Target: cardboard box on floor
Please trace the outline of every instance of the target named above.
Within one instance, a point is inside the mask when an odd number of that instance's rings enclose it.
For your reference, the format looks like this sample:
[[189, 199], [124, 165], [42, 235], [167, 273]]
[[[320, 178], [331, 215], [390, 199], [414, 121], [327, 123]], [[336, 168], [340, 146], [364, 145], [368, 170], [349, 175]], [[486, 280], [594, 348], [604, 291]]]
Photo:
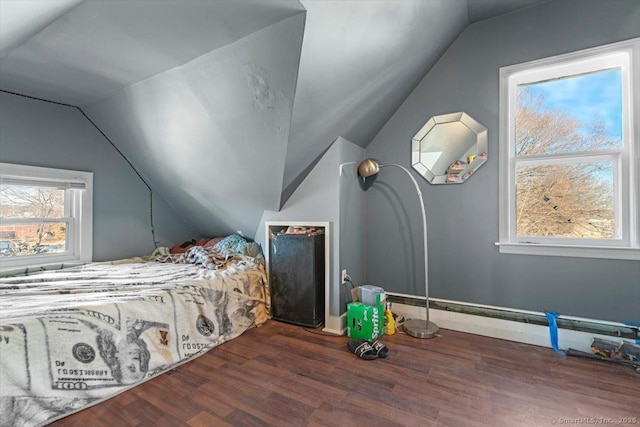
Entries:
[[347, 335], [353, 339], [361, 339], [371, 341], [378, 339], [383, 334], [383, 310], [381, 305], [375, 306], [368, 305], [358, 302], [353, 302], [347, 304]]
[[353, 339], [363, 339], [369, 341], [373, 341], [381, 337], [384, 332], [384, 305], [386, 301], [386, 295], [383, 289], [369, 285], [359, 287], [358, 297], [362, 296], [364, 291], [366, 296], [366, 300], [372, 304], [365, 304], [359, 301], [350, 302], [347, 306], [347, 335]]

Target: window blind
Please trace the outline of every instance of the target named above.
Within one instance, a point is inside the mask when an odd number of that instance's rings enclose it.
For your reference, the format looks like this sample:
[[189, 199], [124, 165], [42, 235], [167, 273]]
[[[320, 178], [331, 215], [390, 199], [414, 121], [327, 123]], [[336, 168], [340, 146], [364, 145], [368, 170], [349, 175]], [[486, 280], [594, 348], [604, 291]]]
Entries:
[[85, 190], [86, 186], [85, 182], [80, 180], [57, 180], [35, 179], [30, 178], [8, 177], [0, 176], [0, 185], [26, 186], [37, 187], [41, 187], [63, 189]]

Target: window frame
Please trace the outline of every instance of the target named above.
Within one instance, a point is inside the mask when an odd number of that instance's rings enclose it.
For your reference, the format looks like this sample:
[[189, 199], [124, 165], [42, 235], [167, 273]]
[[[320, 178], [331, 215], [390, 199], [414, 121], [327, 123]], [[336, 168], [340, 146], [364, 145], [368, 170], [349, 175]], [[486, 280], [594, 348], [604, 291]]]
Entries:
[[[497, 244], [501, 253], [640, 260], [640, 226], [639, 222], [640, 182], [640, 120], [637, 116], [640, 112], [640, 37], [629, 40], [547, 58], [500, 68], [499, 117], [500, 121], [499, 136], [499, 240]], [[613, 68], [622, 69], [623, 146], [619, 149], [574, 153], [542, 154], [515, 158], [515, 89], [518, 85]], [[591, 161], [597, 158], [612, 161], [614, 168], [614, 195], [616, 228], [619, 235], [612, 239], [590, 239], [550, 237], [539, 238], [517, 237], [515, 227], [516, 190], [515, 179], [517, 166], [543, 164], [547, 162], [559, 162], [563, 159], [571, 161]]]
[[64, 197], [65, 209], [65, 216], [61, 218], [32, 218], [17, 221], [23, 223], [39, 223], [43, 222], [68, 223], [67, 238], [67, 251], [60, 253], [29, 255], [12, 258], [0, 258], [0, 272], [4, 272], [27, 268], [42, 267], [47, 265], [74, 262], [83, 263], [92, 262], [93, 215], [93, 173], [89, 172], [41, 167], [6, 163], [0, 163], [0, 177], [28, 182], [57, 184], [67, 186]]

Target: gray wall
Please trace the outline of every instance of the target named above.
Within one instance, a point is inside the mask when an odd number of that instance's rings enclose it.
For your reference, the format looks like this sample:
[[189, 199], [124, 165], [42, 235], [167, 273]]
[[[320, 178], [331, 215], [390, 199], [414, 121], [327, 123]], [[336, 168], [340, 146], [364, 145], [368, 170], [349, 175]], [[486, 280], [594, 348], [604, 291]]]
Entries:
[[[343, 176], [339, 176], [339, 165], [342, 163], [362, 161], [364, 149], [340, 137], [329, 148], [292, 195], [280, 211], [265, 211], [255, 238], [264, 248], [265, 234], [265, 221], [331, 221], [331, 232], [330, 281], [330, 299], [328, 303], [331, 316], [337, 318], [346, 311], [345, 296], [340, 285], [340, 270], [346, 268], [355, 280], [362, 280], [364, 276], [364, 254], [344, 254], [345, 250], [350, 251], [355, 247], [361, 252], [365, 244], [356, 243], [356, 239], [364, 240], [363, 222], [359, 225], [354, 224], [354, 215], [360, 214], [364, 205], [364, 194], [355, 191], [355, 170], [352, 165], [345, 165]], [[327, 324], [333, 326], [338, 322], [327, 320]], [[351, 229], [349, 223], [361, 230]]]
[[[563, 314], [618, 321], [640, 319], [640, 262], [632, 261], [500, 254], [494, 244], [498, 239], [498, 72], [501, 67], [640, 36], [640, 3], [636, 0], [565, 0], [551, 2], [474, 24], [468, 27], [427, 75], [367, 148], [367, 156], [380, 159], [384, 163], [398, 163], [410, 168], [410, 140], [430, 116], [463, 110], [489, 128], [489, 160], [470, 180], [461, 185], [431, 186], [416, 174], [424, 195], [429, 232], [430, 297], [530, 310], [553, 310]], [[368, 238], [367, 280], [391, 291], [424, 296], [420, 209], [411, 184], [401, 170], [382, 170], [375, 185], [367, 191]]]
[[223, 235], [239, 231], [251, 236], [255, 233], [263, 211], [280, 208], [280, 196], [305, 18], [305, 14], [301, 12], [196, 58], [189, 62], [122, 89], [112, 96], [86, 108], [87, 113], [128, 157], [172, 206], [179, 207], [186, 220], [202, 235]]
[[[345, 143], [340, 146], [342, 153], [340, 159], [343, 164], [342, 173], [339, 179], [339, 214], [340, 220], [339, 224], [340, 232], [340, 266], [338, 274], [341, 274], [342, 269], [346, 269], [353, 283], [357, 286], [364, 284], [366, 273], [366, 226], [367, 222], [366, 207], [366, 195], [361, 189], [357, 175], [357, 166], [364, 158], [364, 149], [351, 143]], [[340, 306], [341, 312], [346, 311], [346, 303], [351, 300], [349, 285], [342, 285], [340, 289]]]
[[289, 142], [287, 149], [283, 181], [282, 206], [303, 179], [309, 166], [340, 136], [361, 147], [365, 147], [443, 53], [468, 24], [467, 2], [446, 0], [412, 1], [376, 0], [324, 1], [302, 0], [307, 13]]
[[[94, 172], [93, 255], [95, 262], [149, 254], [154, 248], [150, 225], [149, 190], [121, 156], [77, 109], [25, 98], [0, 92], [0, 162]], [[158, 193], [154, 193], [153, 210], [156, 239], [160, 240], [160, 245], [170, 246], [195, 235], [192, 229], [188, 227]]]

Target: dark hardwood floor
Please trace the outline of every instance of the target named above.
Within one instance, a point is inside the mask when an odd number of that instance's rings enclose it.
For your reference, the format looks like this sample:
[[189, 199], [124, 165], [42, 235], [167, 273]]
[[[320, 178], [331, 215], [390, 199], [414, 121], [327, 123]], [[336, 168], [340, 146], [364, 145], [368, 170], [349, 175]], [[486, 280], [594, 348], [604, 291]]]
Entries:
[[629, 367], [593, 360], [558, 355], [549, 349], [441, 329], [439, 337], [429, 340], [416, 339], [403, 334], [382, 337], [391, 351], [388, 358], [369, 361], [359, 359], [346, 348], [347, 338], [318, 335], [303, 328], [270, 320], [265, 326], [253, 329], [194, 360], [111, 399], [54, 423], [58, 426], [439, 426], [537, 426], [595, 424], [631, 425], [640, 424], [640, 375]]

